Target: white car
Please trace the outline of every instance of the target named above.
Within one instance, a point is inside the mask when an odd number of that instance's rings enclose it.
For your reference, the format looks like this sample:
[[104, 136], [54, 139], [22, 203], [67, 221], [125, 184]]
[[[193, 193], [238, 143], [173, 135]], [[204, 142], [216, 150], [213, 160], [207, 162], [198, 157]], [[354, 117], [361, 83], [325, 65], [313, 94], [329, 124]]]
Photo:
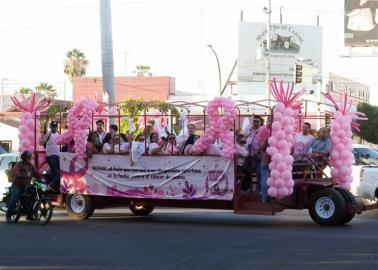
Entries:
[[370, 166], [364, 166], [361, 170], [360, 183], [357, 189], [357, 195], [361, 197], [368, 200], [369, 201], [373, 201], [377, 200], [378, 196], [378, 166], [368, 165]]
[[14, 153], [10, 153], [0, 154], [0, 200], [2, 200], [3, 196], [3, 195], [6, 191], [6, 188], [10, 186], [11, 184], [8, 180], [8, 178], [6, 174], [6, 171], [10, 162], [14, 162], [18, 161], [19, 155], [20, 154], [16, 152]]
[[[353, 144], [352, 148], [353, 147], [352, 151], [354, 155], [354, 162], [352, 166], [352, 171], [353, 181], [351, 185], [351, 193], [356, 196], [364, 197], [366, 193], [365, 190], [373, 187], [365, 185], [364, 181], [360, 181], [361, 179], [362, 172], [365, 172], [365, 168], [372, 165], [371, 170], [375, 171], [375, 174], [378, 175], [378, 167], [374, 168], [374, 164], [375, 165], [378, 166], [378, 151], [370, 147], [363, 145], [357, 144]], [[324, 169], [324, 173], [330, 177], [330, 169], [328, 166]], [[372, 191], [370, 192], [375, 192], [375, 189]], [[370, 176], [370, 171], [369, 174]]]

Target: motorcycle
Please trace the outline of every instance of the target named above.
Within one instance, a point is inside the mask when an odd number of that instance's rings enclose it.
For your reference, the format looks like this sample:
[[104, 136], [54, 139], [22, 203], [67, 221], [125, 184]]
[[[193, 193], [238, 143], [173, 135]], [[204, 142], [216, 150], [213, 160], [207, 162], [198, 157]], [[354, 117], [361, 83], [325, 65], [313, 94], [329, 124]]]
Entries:
[[[45, 195], [45, 193], [48, 189], [48, 186], [44, 183], [36, 179], [32, 179], [31, 183], [25, 187], [25, 190], [23, 194], [16, 204], [16, 207], [11, 218], [11, 223], [17, 223], [21, 216], [27, 216], [27, 219], [35, 222], [40, 225], [45, 225], [50, 221], [53, 214], [53, 206], [50, 198]], [[4, 195], [2, 203], [7, 206], [11, 196], [10, 187]], [[6, 212], [7, 208], [3, 206], [0, 210]]]

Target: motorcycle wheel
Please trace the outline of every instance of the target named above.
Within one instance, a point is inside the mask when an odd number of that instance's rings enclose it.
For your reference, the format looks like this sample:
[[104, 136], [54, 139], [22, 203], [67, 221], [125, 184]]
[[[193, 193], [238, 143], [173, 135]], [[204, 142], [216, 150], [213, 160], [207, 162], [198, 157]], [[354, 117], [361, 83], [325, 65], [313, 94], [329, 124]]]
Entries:
[[50, 200], [41, 200], [36, 203], [34, 207], [34, 214], [35, 222], [40, 225], [45, 225], [50, 221], [53, 214], [53, 206]]
[[14, 223], [14, 224], [18, 222], [21, 216], [21, 214], [17, 212], [16, 212], [13, 214], [12, 215], [10, 219], [10, 223]]

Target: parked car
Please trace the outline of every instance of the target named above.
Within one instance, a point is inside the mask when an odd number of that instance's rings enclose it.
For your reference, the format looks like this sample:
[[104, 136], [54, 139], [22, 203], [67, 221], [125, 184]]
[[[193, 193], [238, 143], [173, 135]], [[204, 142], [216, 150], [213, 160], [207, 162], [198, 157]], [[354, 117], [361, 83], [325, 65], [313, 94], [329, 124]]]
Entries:
[[[378, 151], [370, 147], [363, 145], [357, 144], [353, 144], [353, 148], [352, 151], [354, 155], [354, 162], [352, 166], [352, 171], [353, 181], [351, 185], [351, 193], [355, 196], [359, 196], [364, 197], [359, 191], [359, 186], [365, 184], [361, 181], [361, 177], [362, 169], [367, 166], [371, 166], [371, 170], [375, 170], [376, 175], [378, 176], [378, 167], [375, 168], [375, 166], [378, 166]], [[330, 168], [328, 167], [323, 171], [326, 175], [330, 176]], [[364, 187], [362, 189], [364, 190], [368, 187]], [[376, 192], [375, 191], [370, 192]]]
[[360, 178], [360, 182], [358, 186], [357, 191], [358, 196], [359, 196], [369, 201], [373, 201], [377, 200], [378, 196], [378, 166], [368, 165], [369, 166], [365, 166], [361, 169]]
[[0, 154], [0, 200], [2, 200], [3, 196], [3, 194], [6, 192], [6, 188], [10, 186], [11, 184], [10, 182], [9, 184], [8, 178], [6, 174], [6, 171], [10, 162], [14, 162], [18, 161], [19, 157], [19, 153], [18, 152], [14, 152], [12, 153]]

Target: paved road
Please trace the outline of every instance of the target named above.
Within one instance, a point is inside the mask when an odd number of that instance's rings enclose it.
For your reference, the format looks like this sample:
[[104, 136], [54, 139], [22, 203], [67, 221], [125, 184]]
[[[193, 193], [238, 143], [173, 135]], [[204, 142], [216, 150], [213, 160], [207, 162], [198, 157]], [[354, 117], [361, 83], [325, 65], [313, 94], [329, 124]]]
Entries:
[[0, 238], [1, 244], [0, 265], [7, 269], [14, 267], [27, 267], [39, 269], [173, 269], [299, 269], [357, 269], [362, 270], [378, 268], [378, 211], [371, 211], [355, 218], [350, 225], [335, 228], [315, 226], [305, 211], [287, 211], [274, 217], [266, 216], [239, 216], [227, 211], [221, 211], [161, 208], [148, 217], [135, 217], [126, 209], [99, 211], [90, 220], [80, 221], [69, 220], [63, 211], [57, 211], [51, 223], [46, 226], [39, 226], [23, 221], [16, 225], [0, 223]]

